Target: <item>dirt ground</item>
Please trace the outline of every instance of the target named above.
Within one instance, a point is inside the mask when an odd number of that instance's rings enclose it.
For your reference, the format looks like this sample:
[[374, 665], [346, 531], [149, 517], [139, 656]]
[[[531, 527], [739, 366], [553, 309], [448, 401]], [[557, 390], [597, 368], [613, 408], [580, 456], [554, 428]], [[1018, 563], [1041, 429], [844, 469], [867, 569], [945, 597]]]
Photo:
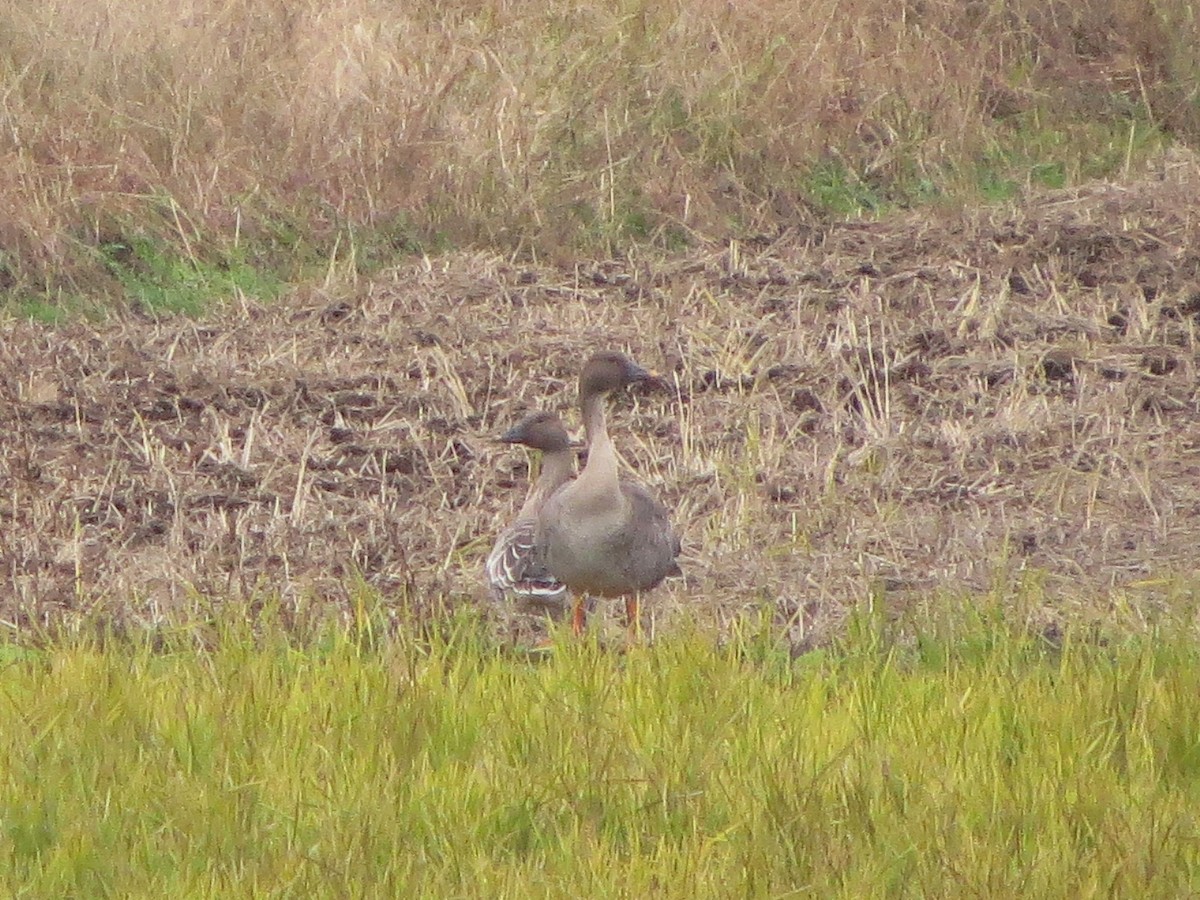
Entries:
[[767, 610], [798, 646], [821, 640], [867, 595], [904, 605], [1017, 595], [1047, 627], [1078, 613], [1145, 617], [1195, 590], [1200, 529], [1200, 214], [1200, 168], [1191, 157], [1173, 156], [1146, 181], [1037, 196], [1018, 206], [961, 214], [924, 211], [878, 222], [824, 226], [802, 222], [784, 233], [667, 257], [536, 265], [465, 253], [405, 264], [371, 281], [302, 288], [272, 304], [236, 303], [201, 321], [122, 315], [103, 325], [6, 323], [0, 329], [0, 619], [12, 628], [97, 614], [125, 623], [164, 623], [206, 604], [278, 595], [290, 609], [347, 610], [365, 582], [391, 607], [435, 611], [483, 600], [479, 568], [493, 536], [520, 503], [528, 474], [525, 455], [492, 439], [528, 409], [549, 406], [576, 424], [574, 374], [591, 348], [620, 347], [674, 381], [674, 392], [619, 398], [609, 422], [630, 468], [669, 504], [684, 535], [686, 579], [663, 586], [650, 601], [659, 629], [685, 616], [724, 625], [747, 612]]

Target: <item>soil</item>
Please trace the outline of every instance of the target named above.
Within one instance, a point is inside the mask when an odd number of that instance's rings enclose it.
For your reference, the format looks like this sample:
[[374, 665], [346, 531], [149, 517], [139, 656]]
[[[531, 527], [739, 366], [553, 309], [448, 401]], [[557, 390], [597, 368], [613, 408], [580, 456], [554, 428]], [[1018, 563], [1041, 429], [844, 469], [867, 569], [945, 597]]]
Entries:
[[11, 321], [0, 328], [0, 620], [17, 629], [100, 616], [121, 624], [165, 623], [211, 605], [276, 598], [288, 609], [349, 612], [366, 588], [388, 609], [439, 615], [456, 606], [485, 603], [479, 569], [493, 536], [519, 506], [528, 476], [525, 454], [493, 439], [528, 409], [548, 406], [575, 422], [573, 377], [591, 348], [622, 348], [666, 377], [673, 389], [618, 398], [609, 421], [629, 468], [669, 504], [684, 535], [686, 575], [648, 598], [660, 628], [686, 617], [720, 625], [765, 612], [798, 647], [835, 634], [847, 611], [868, 598], [901, 608], [1002, 598], [1048, 630], [1075, 616], [1147, 620], [1195, 595], [1200, 514], [1200, 213], [1200, 165], [1176, 155], [1145, 181], [1040, 195], [1003, 209], [915, 213], [855, 224], [800, 223], [782, 233], [665, 256], [538, 265], [467, 253], [405, 263], [373, 280], [299, 288], [277, 303], [232, 302], [200, 321], [121, 312], [105, 323], [51, 327]]

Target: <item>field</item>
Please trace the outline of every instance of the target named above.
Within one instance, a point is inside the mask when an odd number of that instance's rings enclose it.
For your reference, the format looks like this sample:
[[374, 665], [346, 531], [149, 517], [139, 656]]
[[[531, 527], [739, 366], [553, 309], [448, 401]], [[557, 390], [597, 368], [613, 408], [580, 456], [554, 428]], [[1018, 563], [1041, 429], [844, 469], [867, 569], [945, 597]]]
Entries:
[[1071, 620], [1137, 629], [1194, 596], [1199, 497], [1196, 328], [1200, 307], [1196, 162], [1183, 154], [1143, 180], [1047, 194], [1022, 206], [810, 227], [688, 254], [542, 265], [458, 252], [405, 264], [368, 281], [303, 286], [269, 304], [231, 303], [197, 321], [130, 315], [54, 328], [13, 321], [0, 348], [0, 422], [7, 476], [0, 547], [5, 563], [5, 618], [18, 630], [95, 616], [137, 627], [186, 620], [221, 603], [279, 600], [292, 618], [350, 613], [358, 585], [375, 591], [393, 621], [476, 603], [482, 554], [522, 497], [527, 460], [493, 439], [529, 408], [548, 406], [575, 422], [573, 377], [590, 347], [622, 347], [672, 380], [672, 392], [629, 397], [613, 413], [618, 445], [634, 472], [668, 501], [684, 534], [686, 580], [661, 588], [651, 605], [657, 620], [705, 621], [722, 630], [739, 617], [768, 614], [798, 650], [835, 634], [846, 611], [871, 597], [894, 611], [982, 596], [1023, 598], [1014, 613], [1036, 629], [1057, 630]]
[[[1142, 181], [1051, 194], [1017, 208], [829, 225], [666, 259], [638, 257], [554, 267], [465, 253], [418, 261], [359, 284], [302, 288], [269, 304], [231, 304], [196, 321], [130, 315], [60, 327], [10, 322], [0, 356], [6, 482], [0, 548], [5, 564], [4, 620], [14, 645], [0, 677], [0, 816], [10, 844], [0, 874], [14, 896], [121, 895], [726, 896], [730, 884], [753, 896], [1183, 896], [1200, 888], [1195, 556], [1198, 490], [1196, 164], [1185, 156]], [[523, 492], [527, 461], [492, 437], [529, 407], [572, 412], [572, 376], [589, 345], [624, 347], [671, 378], [673, 393], [627, 397], [613, 414], [618, 444], [633, 470], [668, 500], [685, 535], [685, 578], [651, 597], [653, 645], [624, 655], [567, 641], [545, 663], [500, 649], [529, 643], [528, 624], [482, 602], [480, 558]]]
[[[0, 844], [0, 893], [15, 896], [1183, 896], [1200, 893], [1200, 664], [1195, 643], [1200, 605], [1200, 82], [1196, 12], [1189, 3], [912, 3], [751, 4], [277, 3], [267, 0], [54, 4], [19, 0], [0, 11]], [[522, 499], [532, 461], [495, 438], [529, 409], [551, 408], [577, 428], [575, 375], [594, 348], [626, 350], [670, 386], [615, 397], [610, 424], [627, 470], [665, 500], [683, 535], [683, 574], [646, 597], [647, 642], [626, 648], [612, 608], [596, 607], [594, 637], [580, 643], [537, 622], [485, 599], [481, 560]]]
[[1009, 0], [1001, 2], [846, 0], [719, 2], [700, 0], [459, 4], [452, 0], [418, 0], [401, 6], [377, 0], [12, 1], [0, 11], [0, 288], [22, 310], [53, 320], [131, 294], [153, 308], [197, 310], [216, 289], [262, 295], [329, 265], [372, 273], [406, 253], [464, 247], [565, 261], [647, 247], [672, 251], [811, 221], [947, 203], [996, 203], [1035, 190], [1129, 177], [1170, 147], [1200, 144], [1200, 21], [1190, 0]]
[[301, 647], [280, 631], [227, 620], [213, 649], [198, 652], [193, 633], [112, 652], [83, 642], [7, 663], [0, 700], [0, 805], [7, 845], [0, 853], [0, 884], [8, 896], [400, 896], [561, 897], [894, 896], [1181, 897], [1200, 888], [1200, 712], [1200, 664], [1195, 646], [1158, 634], [1154, 643], [1048, 649], [1041, 640], [998, 633], [994, 622], [965, 623], [948, 642], [927, 637], [916, 652], [897, 650], [869, 619], [835, 654], [809, 654], [799, 665], [752, 639], [724, 651], [700, 636], [680, 637], [621, 656], [568, 642], [541, 665], [504, 657], [452, 629], [426, 644], [399, 639], [379, 646], [365, 627]]

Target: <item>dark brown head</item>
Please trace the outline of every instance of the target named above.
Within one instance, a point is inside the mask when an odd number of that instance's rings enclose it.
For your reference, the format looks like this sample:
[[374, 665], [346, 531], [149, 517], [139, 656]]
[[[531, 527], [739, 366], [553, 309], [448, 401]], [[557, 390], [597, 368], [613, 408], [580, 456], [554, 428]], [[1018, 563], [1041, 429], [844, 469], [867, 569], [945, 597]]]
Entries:
[[625, 355], [614, 351], [605, 351], [593, 355], [586, 363], [581, 374], [579, 388], [581, 398], [610, 393], [632, 384], [656, 381], [656, 377], [650, 372], [635, 363]]
[[500, 436], [499, 440], [506, 443], [520, 444], [544, 452], [556, 452], [571, 449], [575, 446], [560, 419], [554, 413], [539, 411], [528, 415], [515, 426]]

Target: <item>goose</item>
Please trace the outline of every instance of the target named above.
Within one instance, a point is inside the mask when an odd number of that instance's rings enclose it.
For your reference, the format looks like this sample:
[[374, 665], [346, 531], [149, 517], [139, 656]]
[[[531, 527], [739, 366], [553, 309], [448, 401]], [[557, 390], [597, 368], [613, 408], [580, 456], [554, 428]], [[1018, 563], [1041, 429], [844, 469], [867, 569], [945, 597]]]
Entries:
[[550, 573], [535, 549], [535, 531], [539, 512], [548, 498], [571, 479], [574, 471], [575, 447], [560, 419], [550, 412], [534, 412], [498, 438], [502, 442], [522, 445], [541, 452], [542, 462], [538, 478], [531, 483], [525, 500], [515, 520], [499, 534], [485, 564], [485, 574], [491, 596], [498, 602], [507, 600], [524, 601], [552, 609], [565, 603], [568, 587]]
[[640, 594], [657, 586], [667, 576], [681, 574], [677, 561], [680, 550], [680, 539], [670, 523], [667, 509], [642, 485], [619, 478], [617, 454], [606, 427], [605, 400], [608, 394], [631, 384], [659, 380], [620, 352], [595, 353], [585, 364], [579, 379], [579, 396], [588, 449], [587, 462], [577, 478], [556, 490], [542, 505], [533, 539], [549, 571], [575, 594], [572, 623], [577, 635], [585, 629], [585, 595], [624, 599], [628, 627], [633, 638], [638, 631]]

